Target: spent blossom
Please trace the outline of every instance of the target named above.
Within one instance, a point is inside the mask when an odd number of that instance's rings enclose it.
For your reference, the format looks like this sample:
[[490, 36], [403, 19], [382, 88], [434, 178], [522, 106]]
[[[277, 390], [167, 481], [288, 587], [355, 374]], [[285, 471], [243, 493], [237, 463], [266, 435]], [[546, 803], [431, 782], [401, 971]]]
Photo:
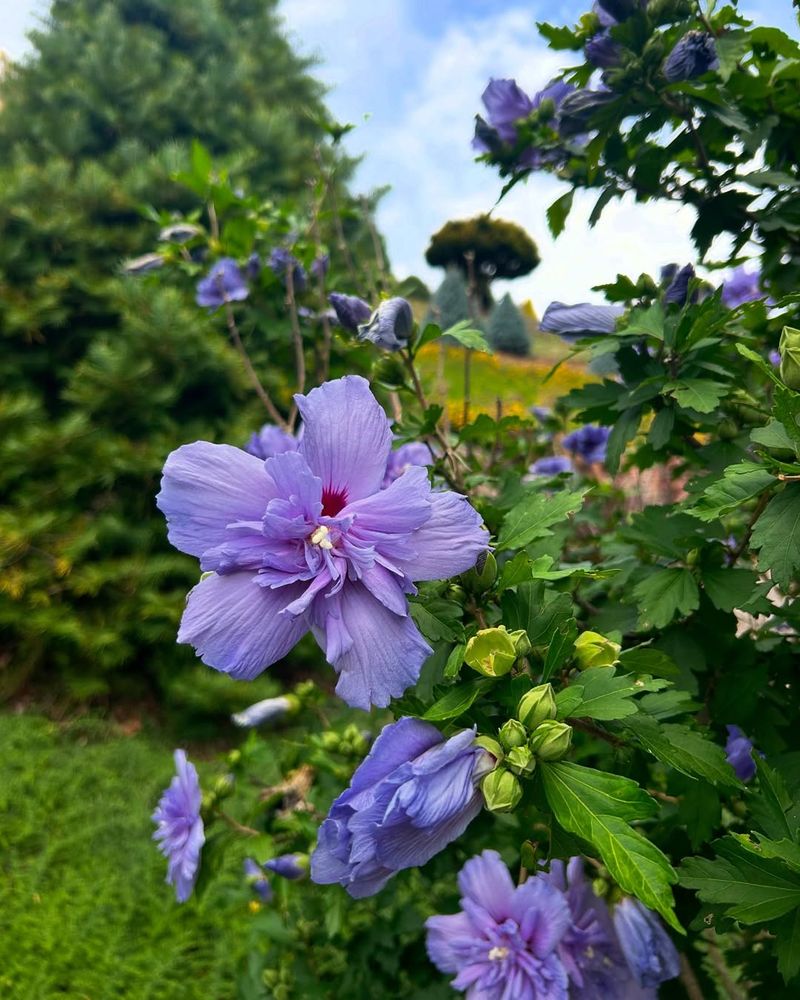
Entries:
[[664, 75], [669, 82], [688, 81], [718, 68], [719, 62], [714, 37], [708, 33], [694, 30], [686, 33], [677, 43], [668, 56], [663, 67]]

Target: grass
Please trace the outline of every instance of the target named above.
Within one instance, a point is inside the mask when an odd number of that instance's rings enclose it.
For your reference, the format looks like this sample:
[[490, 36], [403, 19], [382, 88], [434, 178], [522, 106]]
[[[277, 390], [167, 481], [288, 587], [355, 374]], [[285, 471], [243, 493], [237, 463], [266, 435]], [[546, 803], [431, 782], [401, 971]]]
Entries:
[[164, 881], [165, 863], [152, 842], [150, 812], [171, 774], [171, 747], [159, 733], [142, 732], [128, 737], [119, 726], [89, 718], [60, 725], [36, 715], [0, 715], [0, 853], [3, 871], [0, 880], [0, 999], [27, 1000], [229, 1000], [237, 995], [236, 978], [248, 940], [247, 894], [237, 870], [224, 873], [202, 900], [178, 906]]

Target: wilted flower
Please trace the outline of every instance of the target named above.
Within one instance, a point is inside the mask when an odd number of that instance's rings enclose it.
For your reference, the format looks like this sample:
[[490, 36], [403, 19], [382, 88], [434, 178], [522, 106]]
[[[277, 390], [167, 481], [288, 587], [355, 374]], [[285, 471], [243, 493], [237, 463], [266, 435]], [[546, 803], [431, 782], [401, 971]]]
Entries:
[[297, 450], [299, 445], [298, 439], [293, 435], [272, 424], [264, 424], [259, 431], [253, 433], [244, 448], [246, 452], [260, 459], [265, 460], [279, 454]]
[[591, 90], [587, 88], [576, 90], [565, 96], [559, 107], [557, 119], [557, 130], [563, 137], [579, 140], [592, 126], [592, 120], [596, 112], [616, 100], [616, 95], [608, 90]]
[[675, 82], [693, 79], [719, 67], [719, 62], [714, 39], [709, 33], [693, 30], [684, 35], [676, 44], [664, 63], [664, 75], [669, 82]]
[[413, 581], [443, 579], [469, 570], [489, 538], [469, 500], [453, 492], [431, 490], [425, 469], [412, 467], [386, 489], [382, 489], [392, 438], [389, 421], [363, 377], [347, 376], [295, 397], [303, 420], [303, 437], [297, 449], [262, 461], [238, 448], [201, 441], [177, 449], [168, 457], [157, 504], [167, 518], [170, 542], [178, 549], [199, 558], [205, 576], [189, 595], [177, 641], [192, 644], [205, 663], [240, 679], [251, 679], [285, 655], [310, 629], [339, 675], [337, 694], [354, 707], [384, 706], [417, 680], [422, 663], [431, 652], [408, 613], [407, 594], [415, 592]]
[[264, 863], [264, 868], [288, 880], [298, 880], [303, 878], [308, 874], [307, 857], [291, 853], [279, 856], [269, 860]]
[[196, 291], [196, 302], [199, 306], [215, 309], [226, 303], [247, 299], [249, 293], [247, 284], [240, 268], [232, 258], [226, 257], [217, 261], [213, 266], [206, 277], [198, 283]]
[[566, 435], [562, 441], [562, 446], [587, 463], [591, 464], [605, 460], [608, 439], [610, 434], [610, 428], [596, 425], [586, 425]]
[[184, 750], [178, 748], [174, 753], [176, 773], [169, 786], [164, 792], [151, 818], [158, 825], [153, 837], [159, 844], [159, 848], [168, 860], [167, 882], [174, 885], [178, 902], [184, 902], [190, 897], [198, 874], [201, 850], [205, 840], [204, 825], [200, 814], [201, 804], [201, 792], [196, 769], [188, 760]]
[[582, 337], [595, 336], [615, 332], [616, 322], [625, 310], [621, 306], [580, 303], [569, 305], [556, 300], [548, 305], [540, 321], [539, 328], [544, 331], [558, 334], [568, 341]]
[[484, 802], [478, 786], [482, 777], [495, 764], [492, 756], [476, 744], [473, 730], [463, 730], [446, 741], [435, 726], [414, 718], [404, 718], [383, 728], [369, 754], [354, 774], [349, 788], [336, 799], [319, 831], [317, 846], [311, 858], [311, 879], [320, 884], [340, 883], [352, 897], [359, 898], [377, 893], [398, 870], [423, 865], [461, 834], [480, 811]]
[[271, 252], [268, 259], [268, 265], [277, 277], [281, 278], [285, 285], [287, 272], [291, 269], [293, 290], [298, 293], [305, 289], [307, 279], [304, 267], [286, 247], [276, 247]]
[[664, 303], [669, 304], [685, 305], [687, 301], [689, 283], [695, 276], [695, 269], [690, 263], [678, 270], [672, 271], [673, 264], [662, 269], [662, 279], [669, 276], [669, 283], [664, 294]]
[[619, 42], [612, 38], [608, 30], [602, 30], [588, 40], [584, 48], [586, 59], [596, 67], [607, 69], [617, 66], [621, 61], [625, 49]]
[[529, 466], [529, 472], [535, 476], [552, 476], [575, 471], [571, 459], [565, 456], [550, 456], [541, 458], [537, 460]]
[[753, 756], [753, 743], [737, 725], [727, 725], [728, 738], [726, 744], [726, 753], [727, 761], [734, 770], [740, 781], [749, 782], [756, 774], [756, 766]]
[[381, 303], [366, 323], [360, 325], [358, 329], [359, 339], [371, 342], [387, 350], [397, 350], [405, 346], [413, 330], [413, 315], [409, 301], [400, 297], [394, 297]]
[[264, 699], [249, 706], [240, 712], [232, 714], [231, 718], [234, 724], [243, 728], [250, 728], [281, 719], [298, 708], [298, 700], [293, 696], [279, 696], [271, 698]]
[[409, 442], [391, 451], [389, 457], [382, 487], [386, 488], [408, 469], [414, 466], [426, 467], [432, 464], [433, 458], [430, 447], [423, 442]]
[[729, 308], [734, 308], [742, 304], [766, 297], [760, 285], [760, 271], [749, 272], [743, 265], [734, 270], [729, 278], [724, 281], [722, 288], [722, 304]]
[[343, 328], [355, 333], [361, 324], [366, 323], [372, 314], [371, 306], [361, 298], [340, 293], [333, 292], [327, 297], [333, 307], [338, 321]]
[[653, 988], [680, 975], [680, 960], [677, 950], [656, 914], [633, 898], [626, 897], [614, 908], [613, 922], [620, 945], [635, 981], [641, 988]]
[[147, 273], [162, 268], [165, 262], [164, 255], [157, 253], [148, 253], [137, 257], [129, 259], [124, 262], [122, 266], [123, 272], [129, 275], [138, 275]]
[[273, 892], [269, 882], [265, 875], [262, 867], [253, 858], [245, 858], [243, 865], [245, 879], [255, 893], [260, 897], [262, 901], [267, 902], [272, 898]]
[[442, 972], [456, 974], [450, 985], [475, 999], [503, 1000], [566, 1000], [569, 986], [568, 973], [557, 949], [571, 923], [570, 909], [564, 894], [544, 879], [535, 876], [516, 888], [498, 852], [487, 850], [466, 863], [459, 874], [458, 883], [461, 893], [461, 912], [453, 915], [437, 915], [426, 920], [428, 956]]

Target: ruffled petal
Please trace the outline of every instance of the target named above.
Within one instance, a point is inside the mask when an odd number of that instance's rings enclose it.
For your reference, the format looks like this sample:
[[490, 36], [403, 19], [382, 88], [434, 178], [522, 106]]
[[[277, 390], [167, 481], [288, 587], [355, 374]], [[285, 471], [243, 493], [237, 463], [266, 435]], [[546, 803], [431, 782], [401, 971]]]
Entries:
[[520, 934], [529, 944], [534, 954], [541, 959], [548, 955], [561, 940], [572, 921], [570, 908], [565, 895], [541, 876], [530, 879], [516, 888], [511, 906], [510, 915], [520, 926]]
[[254, 584], [251, 573], [235, 573], [228, 576], [213, 575], [203, 580], [190, 592], [178, 635], [178, 642], [191, 644], [205, 664], [239, 679], [252, 679], [287, 653], [309, 628], [305, 618], [281, 614], [286, 605], [301, 595], [304, 589], [302, 585], [292, 585], [275, 591]]
[[346, 376], [313, 389], [307, 396], [295, 396], [304, 424], [304, 434], [300, 449], [313, 473], [321, 479], [325, 493], [344, 498], [348, 502], [366, 497], [380, 489], [384, 476], [392, 439], [389, 422], [382, 408], [371, 392], [367, 381], [359, 376]]
[[[480, 516], [465, 497], [453, 492], [432, 492], [430, 496], [431, 506], [431, 518], [410, 536], [417, 553], [412, 558], [397, 560], [397, 566], [413, 581], [444, 579], [464, 572], [473, 567], [480, 553], [488, 549], [489, 535]], [[396, 482], [401, 483], [413, 470], [409, 470]]]
[[479, 855], [470, 859], [464, 866], [458, 876], [458, 885], [463, 896], [477, 903], [487, 911], [495, 921], [502, 922], [510, 915], [513, 900], [514, 888], [508, 869], [497, 851], [485, 850]]
[[459, 971], [467, 955], [475, 943], [475, 932], [467, 916], [460, 912], [452, 915], [438, 915], [428, 918], [425, 924], [427, 932], [426, 948], [431, 961], [441, 972], [454, 973]]
[[376, 785], [397, 768], [419, 756], [432, 747], [442, 743], [443, 737], [437, 728], [431, 724], [411, 717], [404, 717], [384, 727], [373, 744], [368, 755], [357, 769], [351, 782], [350, 788], [337, 799], [335, 804], [346, 803], [356, 794], [367, 788]]
[[[259, 522], [270, 500], [276, 495], [273, 483], [267, 474], [262, 461], [238, 448], [199, 441], [179, 448], [170, 454], [164, 466], [161, 490], [156, 499], [157, 505], [167, 518], [169, 540], [179, 551], [201, 558], [206, 551], [231, 543], [228, 525], [237, 522]], [[203, 569], [217, 568], [204, 564]]]

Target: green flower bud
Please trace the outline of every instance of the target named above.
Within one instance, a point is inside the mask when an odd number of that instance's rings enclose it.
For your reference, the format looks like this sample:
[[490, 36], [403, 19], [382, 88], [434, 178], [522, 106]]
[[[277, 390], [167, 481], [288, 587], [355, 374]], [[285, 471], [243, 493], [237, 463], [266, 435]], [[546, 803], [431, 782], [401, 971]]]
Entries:
[[529, 746], [539, 759], [546, 761], [558, 760], [568, 752], [572, 739], [572, 727], [565, 723], [554, 720], [545, 720], [536, 730], [530, 740]]
[[464, 658], [466, 663], [478, 672], [490, 677], [500, 677], [508, 673], [519, 655], [525, 655], [517, 650], [522, 644], [523, 637], [528, 640], [523, 630], [511, 633], [503, 626], [479, 630], [468, 642]]
[[241, 761], [242, 757], [241, 750], [235, 749], [229, 752], [227, 756], [227, 762], [229, 766], [234, 767], [238, 765]]
[[507, 721], [500, 729], [498, 734], [501, 743], [506, 750], [511, 750], [512, 748], [524, 746], [528, 738], [527, 731], [523, 725], [515, 719]]
[[517, 708], [517, 717], [528, 729], [533, 730], [543, 721], [556, 718], [557, 708], [553, 689], [551, 684], [547, 683], [533, 688], [522, 697]]
[[522, 789], [519, 781], [516, 776], [504, 768], [499, 767], [488, 774], [483, 780], [481, 787], [487, 808], [494, 812], [508, 812], [514, 809], [522, 797]]
[[588, 668], [610, 666], [617, 662], [621, 649], [620, 645], [595, 632], [585, 631], [575, 641], [575, 659], [579, 668], [583, 670]]
[[226, 798], [231, 794], [234, 788], [235, 780], [233, 774], [227, 774], [216, 779], [213, 788], [213, 794], [217, 800]]
[[800, 330], [788, 326], [783, 328], [779, 346], [781, 358], [780, 371], [781, 378], [788, 387], [796, 391], [800, 391]]
[[490, 589], [497, 577], [497, 562], [492, 552], [486, 551], [480, 554], [474, 567], [462, 575], [463, 584], [473, 593], [480, 594]]
[[552, 98], [546, 98], [541, 101], [537, 110], [537, 118], [540, 122], [547, 123], [553, 119], [556, 110], [556, 106]]
[[506, 764], [515, 774], [522, 775], [528, 775], [532, 774], [536, 766], [536, 759], [529, 747], [525, 746], [520, 746], [512, 749], [508, 754], [506, 758]]
[[502, 747], [498, 741], [489, 736], [481, 735], [476, 738], [475, 744], [481, 747], [494, 757], [498, 763], [504, 758], [504, 752]]

